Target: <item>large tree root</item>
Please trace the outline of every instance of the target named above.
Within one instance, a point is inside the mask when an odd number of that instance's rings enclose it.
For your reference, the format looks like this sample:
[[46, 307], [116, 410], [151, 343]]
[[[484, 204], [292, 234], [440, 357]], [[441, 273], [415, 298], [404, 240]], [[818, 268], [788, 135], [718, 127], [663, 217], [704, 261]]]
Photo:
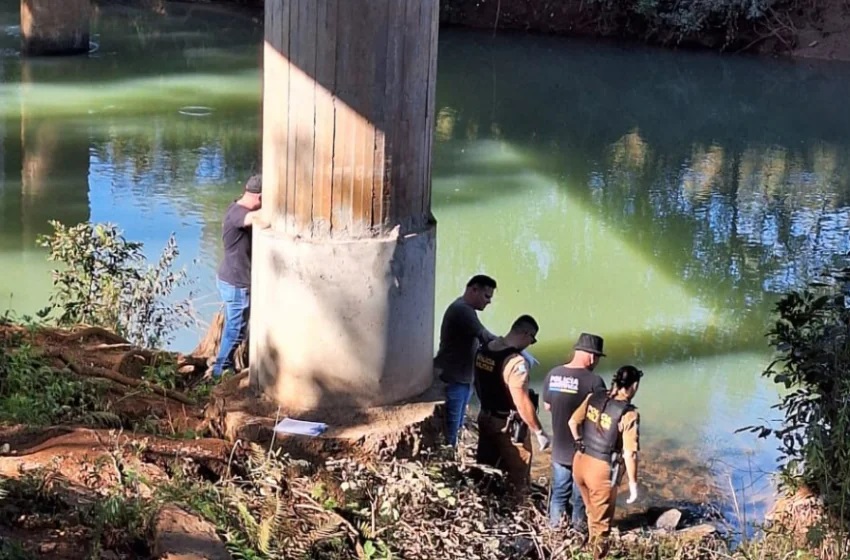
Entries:
[[[191, 353], [192, 356], [210, 358], [215, 358], [219, 352], [224, 324], [224, 314], [218, 311], [214, 316], [206, 333], [203, 338], [197, 346]], [[246, 338], [239, 346], [233, 356], [235, 371], [241, 371], [248, 367], [248, 343]]]
[[63, 353], [60, 351], [51, 351], [44, 354], [45, 357], [56, 359], [64, 363], [67, 368], [77, 375], [107, 379], [126, 386], [149, 389], [154, 392], [171, 399], [187, 405], [193, 406], [197, 404], [194, 400], [182, 393], [161, 387], [142, 379], [138, 379], [126, 376], [116, 371], [96, 366], [82, 366], [75, 363]]
[[71, 342], [89, 337], [96, 337], [111, 344], [129, 344], [129, 341], [118, 335], [106, 329], [99, 327], [87, 327], [67, 334], [60, 334], [64, 342], [68, 343]]
[[49, 467], [57, 456], [76, 456], [83, 460], [99, 455], [113, 453], [117, 450], [139, 452], [158, 462], [166, 462], [176, 458], [188, 458], [199, 464], [218, 464], [221, 471], [227, 466], [233, 453], [232, 444], [224, 440], [211, 438], [192, 440], [171, 440], [151, 435], [133, 436], [106, 430], [83, 428], [77, 428], [67, 433], [53, 437], [37, 445], [25, 449], [15, 450], [15, 455], [0, 457], [0, 476], [15, 476], [26, 470]]

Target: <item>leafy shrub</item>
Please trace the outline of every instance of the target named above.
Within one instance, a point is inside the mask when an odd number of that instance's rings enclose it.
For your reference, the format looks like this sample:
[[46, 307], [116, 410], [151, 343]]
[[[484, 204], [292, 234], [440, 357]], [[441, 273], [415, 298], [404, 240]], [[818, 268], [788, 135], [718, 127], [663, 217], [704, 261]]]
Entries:
[[780, 443], [783, 484], [793, 487], [804, 484], [818, 492], [832, 518], [846, 528], [850, 518], [850, 304], [850, 268], [829, 274], [798, 291], [789, 292], [777, 302], [775, 309], [778, 318], [767, 335], [779, 355], [763, 374], [786, 389], [776, 407], [784, 416], [779, 428], [760, 426], [745, 428], [764, 437], [774, 435]]
[[123, 336], [135, 344], [146, 347], [154, 347], [168, 342], [174, 331], [192, 323], [191, 307], [188, 300], [176, 302], [168, 301], [175, 289], [189, 282], [186, 270], [172, 270], [179, 253], [173, 233], [169, 239], [157, 263], [151, 266], [146, 264], [142, 243], [127, 241], [115, 225], [85, 223], [70, 227], [51, 220], [54, 232], [39, 239], [40, 245], [49, 249], [49, 260], [61, 263], [62, 267], [53, 271], [54, 292], [51, 296], [51, 304], [60, 311], [58, 322], [63, 326], [85, 324], [107, 328]]
[[51, 368], [34, 355], [30, 347], [23, 345], [14, 353], [9, 353], [0, 345], [0, 420], [9, 421], [37, 426], [42, 426], [86, 419], [90, 415], [104, 411], [103, 402], [103, 386], [97, 382], [77, 379]]
[[637, 26], [645, 29], [646, 35], [657, 35], [670, 36], [673, 40], [678, 41], [712, 30], [720, 30], [724, 32], [727, 45], [735, 40], [738, 32], [738, 27], [741, 22], [752, 22], [764, 19], [773, 7], [780, 5], [779, 0], [696, 0], [685, 2], [678, 0], [589, 0], [598, 6], [603, 17], [612, 20], [625, 21], [625, 27]]

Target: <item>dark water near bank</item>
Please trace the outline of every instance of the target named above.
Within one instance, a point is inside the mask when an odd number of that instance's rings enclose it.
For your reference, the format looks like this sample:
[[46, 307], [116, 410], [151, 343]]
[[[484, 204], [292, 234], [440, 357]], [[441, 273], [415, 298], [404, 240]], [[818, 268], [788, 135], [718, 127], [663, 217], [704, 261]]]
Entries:
[[[773, 446], [733, 431], [770, 416], [778, 392], [759, 377], [771, 357], [764, 338], [776, 294], [798, 285], [850, 248], [850, 109], [850, 66], [670, 52], [560, 40], [447, 31], [441, 35], [434, 163], [434, 212], [438, 220], [437, 318], [473, 272], [495, 275], [501, 288], [482, 318], [493, 331], [505, 331], [517, 313], [532, 312], [541, 322], [537, 377], [566, 357], [578, 332], [589, 329], [605, 336], [608, 356], [600, 368], [606, 378], [620, 364], [634, 362], [648, 373], [638, 398], [648, 460], [714, 465], [716, 483], [735, 488], [751, 516], [762, 511], [769, 497], [766, 473], [773, 469]], [[17, 54], [17, 3], [0, 10], [0, 254], [0, 307], [30, 314], [43, 305], [50, 287], [49, 266], [33, 241], [48, 230], [46, 219], [114, 221], [155, 255], [173, 231], [198, 283], [192, 288], [199, 319], [208, 320], [218, 307], [213, 274], [219, 254], [220, 213], [259, 161], [261, 23], [242, 13], [176, 5], [167, 17], [128, 9], [101, 10], [95, 25], [96, 50], [88, 57], [23, 61]], [[694, 483], [687, 469], [673, 469], [657, 496], [691, 496]], [[195, 331], [180, 333], [174, 346], [189, 350], [199, 338]]]

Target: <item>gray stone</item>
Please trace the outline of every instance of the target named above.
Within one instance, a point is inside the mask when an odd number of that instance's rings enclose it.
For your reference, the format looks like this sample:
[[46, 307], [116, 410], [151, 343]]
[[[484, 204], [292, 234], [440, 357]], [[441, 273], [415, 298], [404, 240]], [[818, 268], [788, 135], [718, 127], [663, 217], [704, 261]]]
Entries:
[[682, 512], [677, 509], [671, 509], [664, 512], [655, 523], [655, 528], [664, 530], [673, 531], [678, 527], [682, 517]]

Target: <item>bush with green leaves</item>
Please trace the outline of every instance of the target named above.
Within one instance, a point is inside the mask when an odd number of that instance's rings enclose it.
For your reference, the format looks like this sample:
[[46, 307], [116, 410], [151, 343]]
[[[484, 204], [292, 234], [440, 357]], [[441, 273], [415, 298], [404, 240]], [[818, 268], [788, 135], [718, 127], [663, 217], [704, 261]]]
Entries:
[[768, 334], [770, 342], [779, 354], [763, 374], [785, 389], [776, 408], [784, 414], [780, 427], [752, 426], [744, 429], [757, 433], [761, 437], [775, 436], [780, 441], [782, 482], [791, 488], [802, 485], [812, 488], [820, 495], [833, 520], [839, 522], [839, 529], [850, 529], [850, 297], [850, 268], [830, 273], [802, 289], [785, 294], [775, 305], [776, 320]]
[[772, 10], [789, 3], [778, 0], [696, 0], [685, 2], [677, 0], [589, 0], [589, 4], [596, 5], [602, 18], [613, 24], [627, 29], [642, 28], [645, 36], [660, 38], [661, 42], [678, 42], [705, 33], [719, 31], [725, 35], [725, 45], [732, 43], [737, 39], [740, 26], [749, 27], [755, 22], [767, 22]]
[[85, 379], [79, 379], [67, 373], [55, 370], [38, 357], [32, 348], [23, 344], [12, 353], [0, 346], [0, 420], [37, 426], [42, 426], [77, 421], [99, 424], [116, 424], [115, 417], [107, 412], [103, 403], [104, 387], [101, 383]]
[[179, 253], [175, 238], [171, 235], [158, 261], [153, 266], [146, 263], [142, 243], [128, 241], [115, 225], [84, 223], [69, 227], [52, 220], [53, 234], [39, 238], [39, 244], [49, 250], [48, 260], [60, 263], [61, 267], [53, 271], [54, 290], [50, 299], [51, 303], [59, 312], [58, 323], [63, 326], [85, 324], [108, 328], [140, 346], [154, 347], [167, 343], [176, 330], [189, 325], [193, 319], [189, 300], [171, 301], [174, 290], [190, 282], [185, 268], [175, 272], [173, 268]]

